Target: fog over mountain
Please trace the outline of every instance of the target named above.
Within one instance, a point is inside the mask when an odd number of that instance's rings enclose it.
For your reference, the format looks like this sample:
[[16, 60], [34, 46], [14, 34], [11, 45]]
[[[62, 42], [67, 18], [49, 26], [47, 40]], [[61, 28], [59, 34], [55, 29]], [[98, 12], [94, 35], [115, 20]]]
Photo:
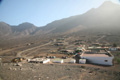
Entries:
[[98, 8], [89, 10], [89, 11], [84, 14], [75, 16], [68, 18], [56, 21], [53, 22], [47, 25], [46, 27], [50, 29], [52, 28], [56, 28], [56, 29], [52, 31], [55, 32], [59, 32], [68, 30], [76, 27], [83, 26], [83, 28], [108, 28], [106, 29], [113, 28], [119, 28], [120, 22], [119, 24], [120, 18], [120, 5], [118, 5], [108, 1], [109, 2], [106, 2]]
[[85, 13], [81, 15], [71, 16], [73, 17], [66, 18], [59, 20], [57, 20], [42, 27], [38, 27], [30, 23], [23, 23], [17, 26], [11, 26], [6, 23], [2, 22], [0, 22], [0, 37], [4, 38], [5, 37], [10, 38], [8, 37], [12, 38], [15, 37], [20, 38], [18, 37], [33, 36], [46, 35], [63, 34], [67, 34], [83, 31], [85, 30], [90, 31], [88, 30], [97, 31], [95, 30], [101, 31], [99, 30], [108, 31], [117, 31], [115, 30], [119, 31], [120, 29], [120, 5], [113, 3], [109, 1], [107, 1], [103, 3], [100, 7], [96, 8], [94, 8]]

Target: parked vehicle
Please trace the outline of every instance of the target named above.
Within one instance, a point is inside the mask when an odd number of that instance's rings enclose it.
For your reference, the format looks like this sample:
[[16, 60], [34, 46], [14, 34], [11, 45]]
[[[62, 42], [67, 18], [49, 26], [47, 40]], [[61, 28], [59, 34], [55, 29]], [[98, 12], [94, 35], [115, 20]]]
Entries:
[[16, 57], [18, 58], [14, 58], [11, 62], [21, 62], [26, 59], [22, 57]]

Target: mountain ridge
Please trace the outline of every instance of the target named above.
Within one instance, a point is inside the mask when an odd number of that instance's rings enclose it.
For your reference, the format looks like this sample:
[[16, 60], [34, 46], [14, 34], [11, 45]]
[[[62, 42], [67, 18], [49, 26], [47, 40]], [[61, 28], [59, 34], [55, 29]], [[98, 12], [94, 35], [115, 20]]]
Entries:
[[113, 3], [109, 1], [107, 1], [103, 3], [100, 7], [91, 9], [85, 13], [80, 15], [70, 17], [59, 20], [54, 21], [50, 23], [43, 27], [38, 27], [31, 23], [25, 22], [26, 23], [22, 23], [17, 26], [11, 26], [6, 23], [2, 22], [0, 22], [0, 36], [17, 37], [33, 36], [37, 35], [38, 36], [52, 34], [50, 35], [59, 34], [57, 35], [62, 34], [68, 34], [81, 31], [81, 30], [92, 29], [96, 29], [94, 30], [98, 29], [102, 30], [107, 29], [105, 30], [109, 29], [111, 30], [115, 28], [118, 29], [116, 30], [120, 29], [119, 27], [120, 23], [119, 24], [120, 18], [120, 5]]

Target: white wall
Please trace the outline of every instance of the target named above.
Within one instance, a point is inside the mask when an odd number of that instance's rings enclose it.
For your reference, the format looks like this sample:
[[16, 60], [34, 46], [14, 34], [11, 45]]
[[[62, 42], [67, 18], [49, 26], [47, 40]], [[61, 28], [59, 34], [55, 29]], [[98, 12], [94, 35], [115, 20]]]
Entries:
[[52, 62], [57, 63], [63, 63], [65, 61], [62, 59], [60, 60], [55, 60]]
[[86, 59], [80, 59], [79, 62], [81, 64], [85, 64], [86, 63]]
[[[89, 61], [91, 63], [104, 65], [113, 65], [113, 58], [115, 57], [89, 57], [81, 56], [81, 58], [86, 59], [88, 60], [86, 61]], [[106, 59], [107, 61], [108, 62], [105, 61]]]
[[43, 64], [46, 63], [50, 62], [50, 59], [45, 59], [47, 60], [43, 60]]

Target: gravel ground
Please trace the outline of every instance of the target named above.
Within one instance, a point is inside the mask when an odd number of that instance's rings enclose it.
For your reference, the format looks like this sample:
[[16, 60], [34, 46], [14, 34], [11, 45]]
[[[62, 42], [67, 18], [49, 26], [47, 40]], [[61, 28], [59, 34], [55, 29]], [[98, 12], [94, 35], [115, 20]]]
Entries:
[[12, 63], [5, 63], [1, 65], [0, 66], [0, 80], [120, 80], [120, 72], [118, 71], [107, 70], [98, 68], [88, 67], [81, 65], [73, 65], [57, 64], [43, 64], [27, 63], [22, 63], [22, 66], [17, 66]]

